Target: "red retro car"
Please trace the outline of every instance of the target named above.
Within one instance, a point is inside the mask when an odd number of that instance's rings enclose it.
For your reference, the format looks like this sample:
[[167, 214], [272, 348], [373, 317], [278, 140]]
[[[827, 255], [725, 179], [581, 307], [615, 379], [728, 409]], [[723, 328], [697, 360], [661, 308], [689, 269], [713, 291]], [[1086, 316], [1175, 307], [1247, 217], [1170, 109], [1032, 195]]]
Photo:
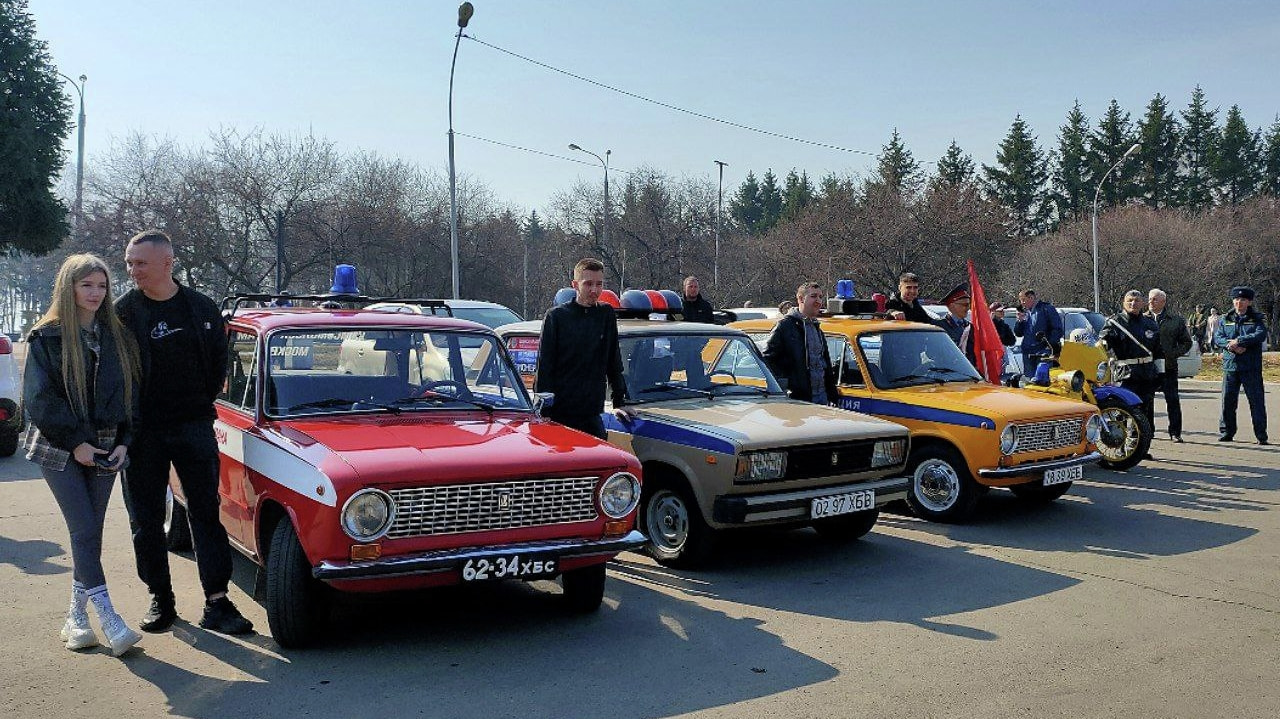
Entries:
[[[333, 591], [371, 592], [470, 582], [559, 578], [568, 607], [591, 612], [602, 603], [606, 562], [619, 552], [642, 545], [645, 537], [634, 529], [641, 466], [633, 456], [596, 439], [541, 418], [500, 340], [485, 326], [448, 317], [354, 309], [260, 307], [233, 309], [229, 322], [229, 369], [224, 391], [218, 399], [215, 431], [221, 454], [221, 515], [234, 547], [265, 569], [265, 602], [271, 633], [281, 646], [302, 646], [319, 638]], [[189, 543], [189, 528], [179, 495], [173, 503], [168, 527], [171, 549]], [[234, 305], [267, 297], [242, 295]]]

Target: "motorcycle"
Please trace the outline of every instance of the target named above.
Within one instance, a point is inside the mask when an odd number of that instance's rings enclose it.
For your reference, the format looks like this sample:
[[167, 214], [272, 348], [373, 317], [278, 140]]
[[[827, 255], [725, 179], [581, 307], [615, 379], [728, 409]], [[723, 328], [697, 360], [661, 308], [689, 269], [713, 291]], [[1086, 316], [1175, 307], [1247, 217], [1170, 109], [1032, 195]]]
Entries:
[[1155, 430], [1142, 409], [1141, 399], [1133, 391], [1108, 383], [1111, 379], [1111, 368], [1108, 356], [1102, 348], [1083, 343], [1067, 341], [1052, 347], [1056, 354], [1041, 358], [1033, 376], [1012, 375], [1005, 381], [1008, 385], [1082, 400], [1099, 406], [1103, 429], [1097, 447], [1103, 458], [1099, 464], [1111, 470], [1126, 470], [1135, 466], [1147, 456]]

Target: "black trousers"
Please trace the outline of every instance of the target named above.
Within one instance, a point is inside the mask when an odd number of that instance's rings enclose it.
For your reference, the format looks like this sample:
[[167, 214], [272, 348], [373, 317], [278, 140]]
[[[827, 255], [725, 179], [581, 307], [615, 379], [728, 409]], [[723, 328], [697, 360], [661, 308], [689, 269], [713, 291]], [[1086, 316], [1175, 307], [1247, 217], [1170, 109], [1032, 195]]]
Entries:
[[607, 440], [607, 433], [600, 414], [580, 416], [555, 416], [548, 414], [548, 418], [556, 422], [591, 435], [603, 440]]
[[1180, 436], [1182, 429], [1182, 415], [1179, 392], [1177, 365], [1175, 361], [1170, 368], [1160, 376], [1160, 391], [1164, 395], [1168, 419], [1168, 431], [1171, 436]]
[[138, 575], [154, 596], [173, 597], [173, 591], [164, 529], [166, 488], [169, 480], [171, 463], [176, 470], [186, 501], [200, 581], [206, 596], [226, 592], [232, 572], [232, 560], [228, 537], [219, 515], [219, 456], [211, 420], [195, 420], [139, 430], [130, 448], [130, 466], [125, 472], [123, 484], [124, 497], [130, 518]]
[[1149, 421], [1154, 431], [1154, 400], [1155, 394], [1160, 385], [1160, 380], [1158, 376], [1152, 379], [1131, 377], [1120, 382], [1120, 386], [1130, 390], [1139, 396], [1142, 404], [1142, 411]]

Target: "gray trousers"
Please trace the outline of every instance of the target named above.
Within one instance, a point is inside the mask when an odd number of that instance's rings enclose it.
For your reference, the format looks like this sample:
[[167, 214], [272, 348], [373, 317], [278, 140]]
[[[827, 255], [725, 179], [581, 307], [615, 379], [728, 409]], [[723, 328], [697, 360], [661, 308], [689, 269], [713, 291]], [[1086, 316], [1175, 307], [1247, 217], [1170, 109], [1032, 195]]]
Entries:
[[103, 532], [106, 511], [116, 475], [99, 474], [96, 468], [85, 467], [70, 457], [64, 470], [54, 470], [41, 467], [41, 471], [59, 506], [70, 534], [74, 579], [89, 588], [102, 586], [106, 583], [101, 561]]

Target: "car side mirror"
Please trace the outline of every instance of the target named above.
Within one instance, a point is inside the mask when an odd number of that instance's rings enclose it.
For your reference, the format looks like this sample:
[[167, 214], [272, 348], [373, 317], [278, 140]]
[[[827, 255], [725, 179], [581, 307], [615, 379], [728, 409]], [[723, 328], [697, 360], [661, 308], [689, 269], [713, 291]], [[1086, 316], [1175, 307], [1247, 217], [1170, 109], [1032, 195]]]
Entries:
[[555, 397], [554, 393], [548, 392], [536, 392], [533, 398], [534, 410], [540, 417], [546, 408], [553, 406]]

